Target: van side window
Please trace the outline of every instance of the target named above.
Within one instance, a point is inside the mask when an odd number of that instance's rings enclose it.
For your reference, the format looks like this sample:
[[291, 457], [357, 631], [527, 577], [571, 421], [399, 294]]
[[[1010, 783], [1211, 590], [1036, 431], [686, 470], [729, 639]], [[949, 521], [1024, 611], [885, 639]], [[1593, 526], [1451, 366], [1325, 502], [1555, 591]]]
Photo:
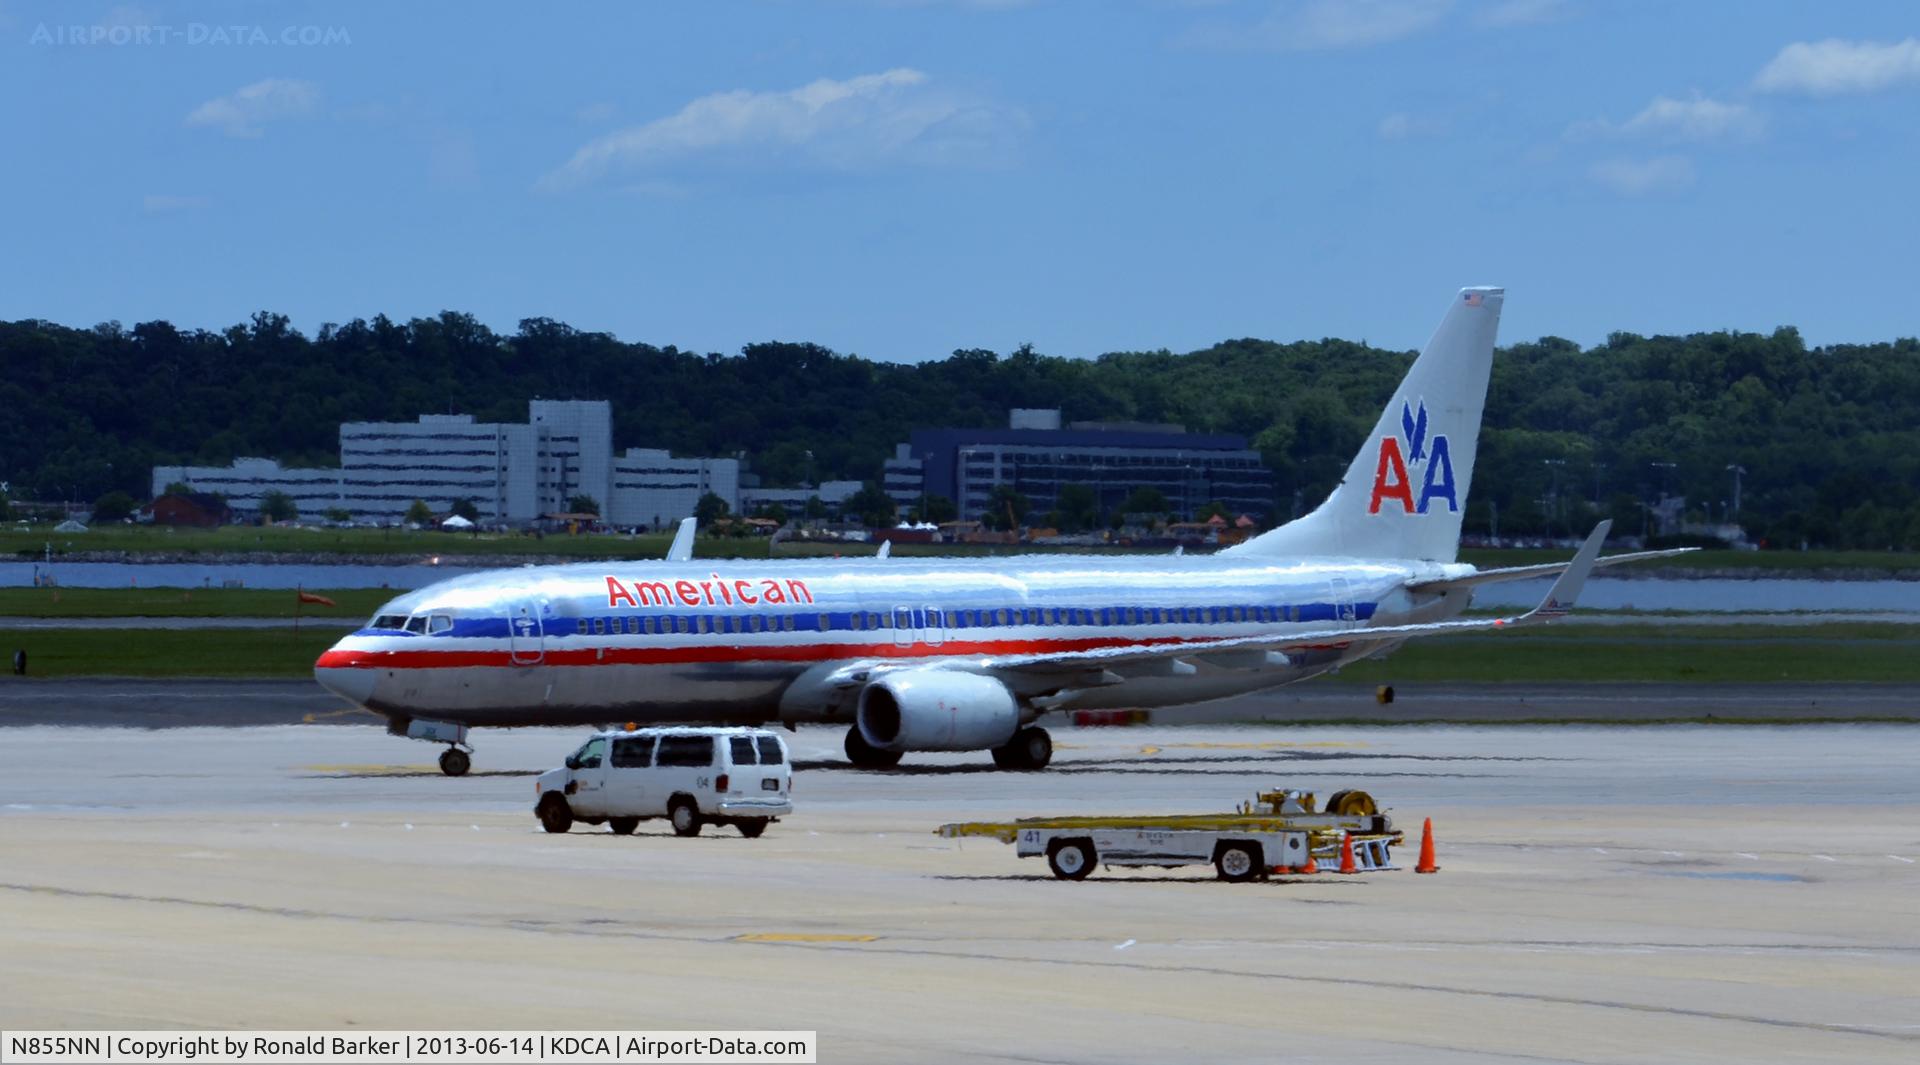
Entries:
[[616, 738], [611, 746], [610, 765], [616, 768], [645, 768], [652, 764], [652, 750], [654, 742], [652, 737]]
[[756, 764], [755, 749], [752, 737], [744, 736], [734, 736], [730, 738], [730, 754], [733, 764], [737, 766], [752, 765]]
[[713, 737], [701, 735], [667, 735], [660, 738], [656, 754], [656, 766], [701, 767], [710, 766], [713, 761]]
[[784, 760], [779, 742], [774, 736], [760, 736], [756, 738], [758, 747], [760, 764], [767, 765], [774, 765], [781, 764]]

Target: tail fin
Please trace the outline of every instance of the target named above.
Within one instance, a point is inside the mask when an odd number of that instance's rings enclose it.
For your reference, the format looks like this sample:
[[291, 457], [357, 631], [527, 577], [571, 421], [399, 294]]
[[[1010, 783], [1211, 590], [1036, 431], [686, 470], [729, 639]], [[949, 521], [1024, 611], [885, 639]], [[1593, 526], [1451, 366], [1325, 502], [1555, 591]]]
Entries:
[[1471, 480], [1504, 288], [1465, 288], [1458, 293], [1437, 330], [1409, 370], [1344, 477], [1324, 503], [1312, 513], [1233, 548], [1229, 552], [1252, 555], [1329, 556], [1454, 561]]

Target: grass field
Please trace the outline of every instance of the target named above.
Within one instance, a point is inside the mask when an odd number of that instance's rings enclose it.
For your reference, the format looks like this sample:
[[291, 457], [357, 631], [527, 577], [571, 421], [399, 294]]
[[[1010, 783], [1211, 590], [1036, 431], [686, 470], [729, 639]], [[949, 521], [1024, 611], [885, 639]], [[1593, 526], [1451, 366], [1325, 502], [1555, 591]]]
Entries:
[[[228, 617], [293, 618], [296, 613], [296, 591], [267, 589], [87, 588], [0, 588], [0, 617], [71, 618], [132, 617]], [[300, 618], [367, 618], [386, 601], [401, 593], [390, 589], [341, 589], [316, 592], [335, 601], [334, 607], [308, 603], [297, 605]]]
[[[1561, 628], [1413, 641], [1384, 662], [1369, 662], [1344, 670], [1336, 680], [1352, 683], [1554, 681], [1765, 682], [1879, 681], [1920, 682], [1920, 628], [1903, 625], [1859, 623], [1781, 627], [1631, 625], [1576, 632]], [[305, 677], [317, 656], [343, 634], [337, 627], [294, 631], [290, 628], [235, 630], [0, 630], [0, 654], [24, 647], [29, 651], [31, 674], [41, 676], [115, 675], [141, 676]]]
[[[670, 535], [570, 535], [469, 534], [424, 530], [230, 526], [212, 529], [103, 525], [84, 533], [57, 534], [45, 529], [0, 529], [0, 557], [39, 559], [51, 543], [55, 557], [71, 552], [121, 552], [133, 554], [331, 554], [390, 557], [397, 563], [443, 555], [534, 555], [558, 558], [658, 558], [665, 554]], [[1833, 569], [1920, 573], [1920, 553], [1809, 551], [1700, 551], [1665, 564], [1746, 574]], [[1565, 560], [1571, 549], [1463, 550], [1461, 560], [1485, 567]], [[769, 546], [765, 539], [700, 538], [695, 552], [704, 558], [767, 557]], [[894, 551], [901, 556], [1006, 554], [1015, 551], [1086, 550], [1057, 548], [901, 544]], [[776, 547], [781, 557], [873, 553], [874, 547], [861, 544], [812, 544], [787, 542]]]

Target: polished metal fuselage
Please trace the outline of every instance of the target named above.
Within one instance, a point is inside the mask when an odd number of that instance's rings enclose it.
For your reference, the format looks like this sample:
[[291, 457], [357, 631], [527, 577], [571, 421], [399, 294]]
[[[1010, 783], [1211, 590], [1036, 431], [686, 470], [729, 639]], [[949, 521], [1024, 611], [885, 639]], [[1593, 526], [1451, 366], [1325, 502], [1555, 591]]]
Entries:
[[[481, 725], [848, 720], [852, 709], [843, 692], [815, 681], [860, 662], [885, 667], [925, 662], [990, 673], [1008, 657], [1248, 637], [1346, 633], [1369, 627], [1441, 620], [1466, 608], [1467, 592], [1413, 597], [1408, 582], [1458, 576], [1472, 568], [1454, 564], [1323, 559], [1284, 561], [1236, 556], [1034, 556], [1012, 558], [649, 562], [600, 562], [506, 570], [451, 579], [398, 597], [378, 615], [426, 619], [417, 633], [369, 626], [343, 639], [315, 665], [324, 685], [384, 715]], [[1255, 652], [1161, 659], [1108, 671], [1096, 685], [1064, 675], [1028, 708], [1156, 707], [1206, 701], [1305, 679], [1385, 648], [1325, 637], [1279, 656]]]

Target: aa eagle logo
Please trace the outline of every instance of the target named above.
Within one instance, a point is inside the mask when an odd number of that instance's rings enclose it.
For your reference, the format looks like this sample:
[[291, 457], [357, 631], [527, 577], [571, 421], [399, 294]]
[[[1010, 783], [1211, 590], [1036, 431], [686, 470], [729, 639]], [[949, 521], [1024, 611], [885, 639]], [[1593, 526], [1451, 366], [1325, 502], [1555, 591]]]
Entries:
[[[1406, 402], [1402, 402], [1401, 435], [1384, 435], [1379, 444], [1377, 466], [1368, 510], [1368, 514], [1380, 514], [1384, 503], [1398, 502], [1401, 515], [1426, 514], [1435, 500], [1444, 500], [1448, 512], [1457, 512], [1459, 508], [1448, 438], [1445, 434], [1429, 434], [1429, 415], [1422, 397], [1416, 410]], [[1410, 471], [1421, 473], [1421, 486], [1416, 503]]]

